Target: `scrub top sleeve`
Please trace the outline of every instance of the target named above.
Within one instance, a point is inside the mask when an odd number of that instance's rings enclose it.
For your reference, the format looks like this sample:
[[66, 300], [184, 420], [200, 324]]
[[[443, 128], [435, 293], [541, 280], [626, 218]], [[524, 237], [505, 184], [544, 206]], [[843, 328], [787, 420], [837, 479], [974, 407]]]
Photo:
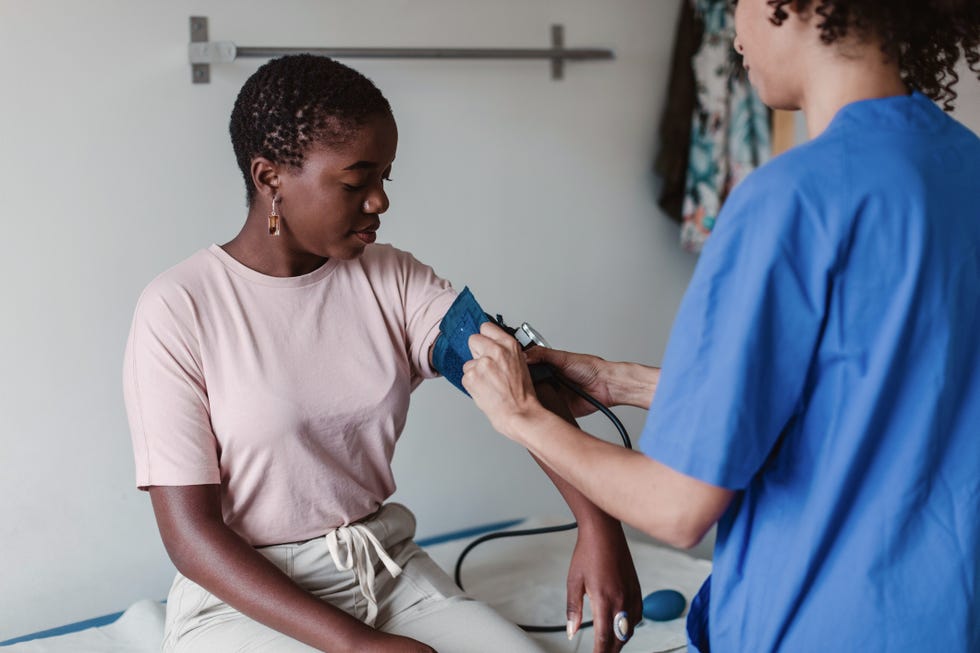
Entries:
[[765, 461], [786, 426], [798, 410], [825, 313], [832, 253], [818, 218], [788, 180], [769, 175], [764, 167], [745, 180], [730, 196], [707, 243], [675, 320], [662, 367], [662, 374], [641, 439], [642, 452], [680, 472], [718, 486], [742, 490]]

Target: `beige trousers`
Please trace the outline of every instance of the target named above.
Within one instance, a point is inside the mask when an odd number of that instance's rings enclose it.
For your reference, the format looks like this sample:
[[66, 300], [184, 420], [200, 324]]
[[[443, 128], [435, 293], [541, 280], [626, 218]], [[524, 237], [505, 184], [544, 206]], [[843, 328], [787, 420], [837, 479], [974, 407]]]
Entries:
[[[392, 502], [367, 519], [307, 542], [260, 547], [258, 551], [307, 591], [380, 630], [416, 639], [443, 653], [540, 653], [541, 649], [519, 629], [488, 606], [467, 597], [414, 541], [415, 518], [407, 508]], [[270, 652], [307, 653], [314, 649], [250, 619], [178, 573], [168, 596], [163, 652], [172, 653]]]

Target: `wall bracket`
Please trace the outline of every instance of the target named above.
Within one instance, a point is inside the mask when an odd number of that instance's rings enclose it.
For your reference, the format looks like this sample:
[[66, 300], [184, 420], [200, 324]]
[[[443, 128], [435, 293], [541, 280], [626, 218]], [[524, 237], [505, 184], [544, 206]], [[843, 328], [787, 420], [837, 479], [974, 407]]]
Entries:
[[196, 84], [210, 83], [210, 68], [212, 64], [228, 63], [240, 58], [272, 58], [288, 54], [305, 53], [318, 54], [340, 59], [351, 58], [468, 59], [541, 59], [550, 61], [552, 80], [563, 79], [565, 62], [596, 60], [610, 60], [614, 58], [612, 50], [593, 48], [564, 48], [564, 25], [551, 25], [551, 48], [545, 48], [331, 48], [315, 47], [311, 48], [293, 47], [241, 47], [230, 41], [210, 41], [208, 34], [208, 17], [191, 16], [190, 24], [189, 61], [192, 67], [192, 82]]

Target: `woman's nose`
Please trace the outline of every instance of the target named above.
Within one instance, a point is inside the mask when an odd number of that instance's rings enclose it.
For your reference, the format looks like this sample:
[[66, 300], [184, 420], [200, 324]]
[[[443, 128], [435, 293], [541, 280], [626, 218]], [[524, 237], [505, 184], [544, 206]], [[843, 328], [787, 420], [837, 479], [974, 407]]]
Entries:
[[370, 195], [364, 202], [362, 206], [363, 213], [381, 214], [387, 211], [390, 203], [387, 194], [382, 190], [378, 190]]

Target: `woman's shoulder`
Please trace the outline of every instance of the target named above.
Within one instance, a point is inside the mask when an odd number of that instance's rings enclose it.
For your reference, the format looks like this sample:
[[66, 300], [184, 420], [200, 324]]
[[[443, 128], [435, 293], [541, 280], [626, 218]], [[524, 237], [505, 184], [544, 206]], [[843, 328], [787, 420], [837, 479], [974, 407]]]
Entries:
[[156, 306], [165, 306], [172, 310], [177, 306], [188, 305], [187, 300], [199, 294], [214, 271], [217, 261], [209, 249], [201, 249], [185, 259], [160, 273], [144, 287], [137, 303], [137, 313], [148, 310]]
[[422, 262], [411, 252], [394, 246], [388, 243], [376, 243], [367, 247], [362, 256], [357, 259], [369, 275], [382, 274], [398, 274], [421, 269], [431, 270], [430, 266]]
[[399, 295], [420, 293], [426, 295], [434, 291], [442, 291], [451, 287], [450, 282], [442, 277], [429, 265], [418, 260], [413, 253], [386, 243], [376, 243], [369, 246], [361, 257], [355, 260], [360, 271], [371, 285], [398, 290]]

